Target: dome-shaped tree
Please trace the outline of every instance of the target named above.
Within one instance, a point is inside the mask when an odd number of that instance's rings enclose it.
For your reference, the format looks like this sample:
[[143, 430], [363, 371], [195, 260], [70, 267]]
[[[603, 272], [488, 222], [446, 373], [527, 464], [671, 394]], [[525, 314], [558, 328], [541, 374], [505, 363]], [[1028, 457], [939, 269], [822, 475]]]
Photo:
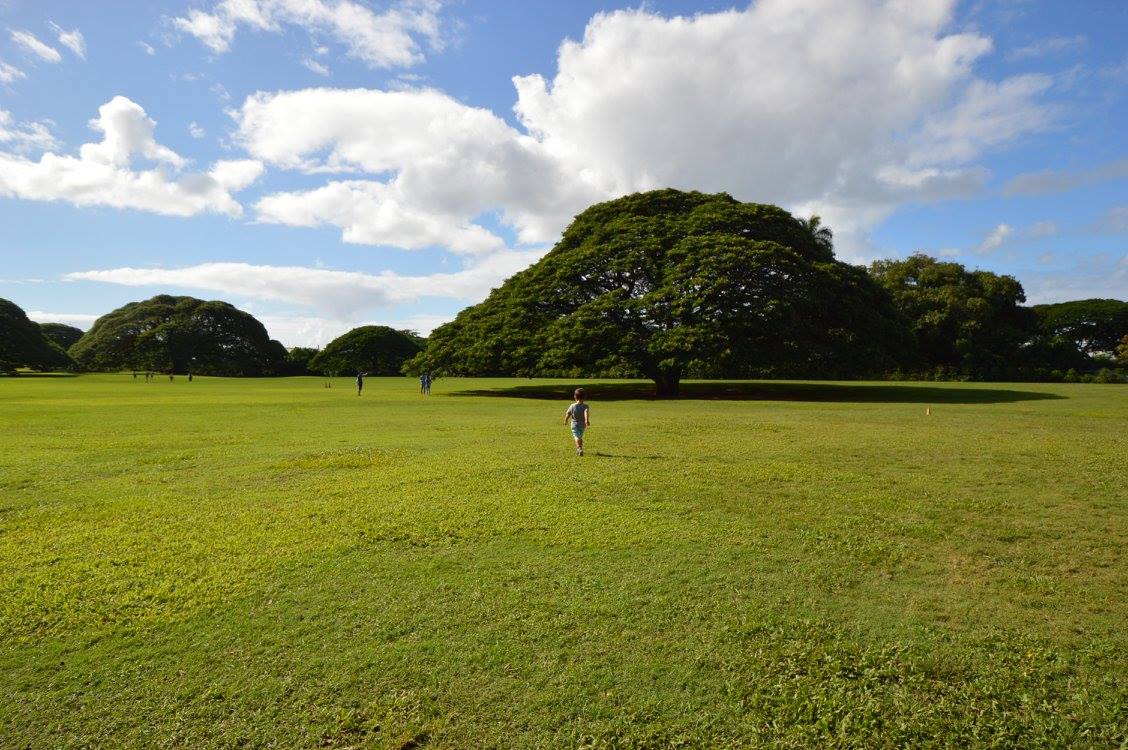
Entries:
[[425, 352], [409, 364], [410, 369], [464, 375], [520, 375], [550, 372], [599, 373], [638, 373], [655, 380], [660, 395], [677, 395], [681, 376], [695, 372], [713, 375], [847, 376], [881, 371], [896, 365], [913, 350], [910, 334], [886, 294], [862, 269], [834, 260], [830, 232], [816, 220], [802, 221], [775, 206], [739, 202], [726, 194], [711, 195], [667, 189], [632, 195], [590, 207], [573, 221], [554, 248], [539, 262], [510, 278], [482, 303], [467, 309], [432, 334]]
[[356, 328], [335, 339], [310, 360], [308, 367], [311, 371], [329, 374], [363, 372], [376, 376], [399, 375], [404, 362], [421, 352], [423, 340], [412, 332], [396, 330], [386, 326], [369, 325]]
[[52, 322], [38, 324], [42, 332], [47, 339], [55, 344], [61, 349], [66, 351], [83, 336], [83, 331], [76, 327], [61, 323]]
[[0, 372], [12, 372], [21, 367], [43, 370], [69, 367], [74, 364], [66, 352], [46, 338], [38, 324], [28, 319], [23, 309], [14, 303], [0, 298]]
[[281, 372], [287, 352], [279, 342], [270, 339], [264, 326], [252, 316], [225, 302], [200, 300], [190, 297], [161, 295], [148, 300], [128, 304], [98, 319], [91, 328], [71, 349], [71, 354], [84, 368], [96, 370], [143, 369], [218, 375], [269, 375]]

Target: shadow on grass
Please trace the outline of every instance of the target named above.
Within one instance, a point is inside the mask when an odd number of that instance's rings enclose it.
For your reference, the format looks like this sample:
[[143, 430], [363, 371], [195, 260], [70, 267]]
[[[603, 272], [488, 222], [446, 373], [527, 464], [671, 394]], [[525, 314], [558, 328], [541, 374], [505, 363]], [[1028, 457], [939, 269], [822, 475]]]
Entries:
[[59, 372], [44, 372], [20, 371], [16, 373], [0, 373], [0, 378], [17, 379], [42, 378], [73, 378], [79, 376], [75, 373]]
[[[1061, 399], [1065, 397], [1058, 394], [993, 387], [971, 387], [956, 385], [860, 384], [788, 382], [747, 382], [714, 381], [682, 383], [680, 400], [735, 400], [870, 403], [979, 404]], [[652, 383], [647, 382], [586, 384], [578, 380], [573, 383], [524, 385], [505, 388], [468, 390], [453, 392], [452, 396], [476, 396], [569, 401], [575, 387], [584, 386], [589, 401], [658, 400]]]

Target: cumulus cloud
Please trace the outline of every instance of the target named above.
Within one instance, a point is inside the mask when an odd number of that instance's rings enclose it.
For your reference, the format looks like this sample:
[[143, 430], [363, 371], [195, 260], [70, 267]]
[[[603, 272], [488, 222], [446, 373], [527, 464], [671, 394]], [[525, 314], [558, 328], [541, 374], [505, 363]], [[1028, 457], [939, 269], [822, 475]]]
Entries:
[[268, 195], [255, 204], [258, 220], [300, 226], [332, 225], [341, 228], [346, 242], [393, 245], [406, 248], [444, 246], [457, 252], [478, 253], [502, 249], [504, 240], [473, 220], [485, 213], [499, 211], [525, 244], [549, 241], [582, 206], [605, 196], [569, 172], [534, 139], [520, 133], [490, 111], [465, 105], [433, 90], [398, 91], [311, 89], [277, 94], [258, 94], [248, 98], [237, 115], [237, 139], [252, 156], [280, 167], [305, 171], [391, 175], [385, 179], [333, 180], [317, 189]]
[[[99, 107], [99, 116], [90, 121], [91, 128], [102, 134], [102, 140], [81, 145], [77, 157], [47, 151], [36, 162], [16, 153], [0, 151], [0, 196], [43, 201], [61, 200], [80, 206], [103, 206], [138, 209], [167, 215], [188, 216], [207, 211], [239, 217], [243, 208], [230, 194], [245, 187], [262, 173], [262, 164], [252, 160], [220, 161], [208, 172], [186, 172], [186, 159], [156, 141], [154, 135], [155, 123], [138, 104], [121, 95]], [[137, 169], [134, 163], [144, 159], [152, 164], [149, 168]]]
[[10, 112], [0, 109], [0, 143], [12, 148], [17, 152], [24, 152], [30, 150], [48, 150], [56, 148], [60, 145], [58, 141], [50, 131], [50, 123], [43, 121], [24, 123], [16, 123]]
[[403, 0], [378, 13], [357, 0], [219, 0], [209, 12], [197, 9], [190, 11], [186, 16], [173, 18], [173, 24], [180, 30], [194, 36], [216, 53], [227, 52], [240, 26], [260, 31], [279, 32], [286, 26], [296, 26], [316, 34], [325, 34], [345, 46], [347, 54], [374, 68], [403, 67], [417, 64], [425, 59], [418, 40], [424, 39], [433, 47], [440, 46], [439, 0]]
[[276, 266], [223, 262], [207, 263], [176, 269], [146, 268], [121, 268], [68, 273], [63, 279], [70, 281], [94, 281], [131, 286], [177, 287], [199, 289], [260, 300], [289, 303], [322, 310], [341, 320], [350, 319], [363, 310], [414, 301], [423, 298], [443, 298], [478, 302], [504, 279], [529, 265], [544, 253], [539, 251], [506, 251], [478, 260], [460, 271], [413, 276], [389, 272], [373, 274], [294, 266]]
[[76, 29], [68, 31], [64, 29], [52, 21], [49, 25], [56, 34], [60, 44], [69, 49], [77, 56], [83, 59], [86, 59], [86, 45], [84, 37], [80, 30]]
[[27, 76], [19, 69], [1, 60], [0, 61], [0, 83], [8, 84]]
[[89, 329], [99, 316], [94, 314], [72, 313], [62, 313], [33, 310], [27, 312], [28, 319], [38, 323], [62, 323], [74, 326], [83, 330]]
[[429, 315], [414, 315], [394, 320], [361, 318], [345, 320], [315, 316], [289, 315], [262, 315], [248, 309], [266, 327], [271, 337], [280, 341], [288, 347], [300, 346], [313, 347], [322, 347], [339, 336], [360, 325], [384, 325], [401, 330], [412, 330], [424, 336], [428, 335], [437, 327], [453, 318], [453, 316]]
[[1003, 188], [1003, 194], [1008, 196], [1025, 195], [1044, 195], [1065, 192], [1072, 189], [1120, 179], [1128, 178], [1128, 157], [1092, 168], [1069, 170], [1045, 170], [1020, 174], [1011, 179]]
[[975, 252], [979, 254], [989, 254], [1003, 245], [1013, 232], [1013, 228], [1009, 225], [1004, 223], [1000, 223], [989, 233], [980, 245], [975, 248]]
[[444, 242], [466, 252], [484, 252], [500, 242], [479, 220], [494, 212], [526, 243], [552, 240], [572, 216], [593, 201], [662, 186], [728, 192], [741, 199], [778, 203], [800, 212], [818, 212], [846, 245], [903, 204], [969, 195], [981, 189], [990, 174], [975, 161], [984, 153], [1051, 125], [1057, 113], [1043, 102], [1052, 80], [1031, 74], [991, 82], [974, 75], [973, 64], [993, 47], [991, 40], [976, 33], [948, 33], [953, 3], [878, 3], [867, 0], [762, 0], [745, 9], [668, 19], [646, 9], [597, 14], [580, 40], [563, 42], [554, 79], [533, 75], [515, 77], [517, 130], [493, 113], [423, 88], [393, 91], [316, 89], [252, 95], [237, 113], [237, 138], [254, 157], [284, 169], [351, 174], [312, 190], [267, 196], [256, 206], [259, 220], [307, 226], [338, 225], [348, 241], [413, 247]]
[[57, 63], [62, 60], [61, 54], [54, 48], [42, 42], [30, 32], [25, 30], [9, 30], [12, 41], [27, 53], [47, 62]]

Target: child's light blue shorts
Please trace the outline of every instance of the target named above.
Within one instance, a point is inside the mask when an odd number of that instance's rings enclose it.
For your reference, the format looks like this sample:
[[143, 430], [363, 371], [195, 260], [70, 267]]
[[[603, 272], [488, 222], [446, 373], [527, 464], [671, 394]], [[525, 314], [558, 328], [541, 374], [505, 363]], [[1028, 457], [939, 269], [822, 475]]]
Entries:
[[577, 423], [572, 423], [571, 427], [571, 431], [575, 439], [580, 439], [584, 436], [585, 427], [583, 424]]

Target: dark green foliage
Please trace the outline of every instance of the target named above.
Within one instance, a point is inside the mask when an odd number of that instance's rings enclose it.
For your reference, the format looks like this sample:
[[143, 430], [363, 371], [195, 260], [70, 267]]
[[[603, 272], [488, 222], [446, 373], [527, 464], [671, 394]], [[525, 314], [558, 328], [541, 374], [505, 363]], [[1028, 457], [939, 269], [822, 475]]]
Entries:
[[67, 369], [73, 364], [69, 356], [58, 346], [45, 337], [39, 325], [29, 320], [23, 310], [17, 305], [5, 299], [0, 299], [0, 373], [10, 373], [21, 367], [26, 367], [38, 370]]
[[1120, 341], [1116, 350], [1118, 359], [1124, 364], [1128, 364], [1128, 334], [1126, 334]]
[[84, 335], [83, 331], [76, 327], [60, 323], [51, 322], [38, 324], [45, 337], [51, 341], [64, 351], [66, 351]]
[[910, 322], [924, 362], [930, 369], [968, 377], [997, 378], [1014, 370], [1021, 347], [1031, 339], [1036, 325], [1034, 313], [1020, 304], [1026, 300], [1021, 284], [1012, 277], [979, 270], [969, 271], [959, 263], [942, 262], [923, 254], [915, 254], [903, 260], [886, 260], [874, 262], [869, 269], [872, 276], [891, 293], [899, 310]]
[[309, 367], [311, 360], [318, 354], [319, 350], [311, 347], [293, 347], [288, 350], [286, 358], [286, 374], [291, 375], [305, 375], [316, 374]]
[[413, 332], [396, 330], [386, 326], [372, 326], [358, 327], [337, 338], [310, 360], [308, 367], [312, 372], [327, 374], [349, 374], [364, 372], [374, 376], [384, 376], [399, 375], [405, 362], [418, 354], [423, 349], [423, 340]]
[[127, 369], [143, 369], [168, 372], [231, 376], [245, 375], [252, 376], [279, 374], [284, 366], [286, 351], [280, 343], [270, 339], [263, 325], [252, 316], [225, 302], [200, 300], [191, 297], [160, 295], [151, 299], [128, 304], [98, 319], [94, 325], [72, 349], [72, 356], [86, 369], [109, 371]]
[[1128, 302], [1111, 299], [1088, 299], [1052, 304], [1035, 305], [1032, 309], [1037, 313], [1039, 326], [1045, 335], [1061, 337], [1073, 342], [1081, 350], [1089, 354], [1100, 352], [1114, 352], [1122, 338], [1128, 335]]
[[466, 375], [596, 374], [645, 376], [654, 380], [661, 395], [676, 395], [681, 376], [806, 375], [825, 377], [877, 373], [903, 364], [900, 357], [911, 352], [911, 338], [885, 294], [862, 270], [834, 260], [829, 233], [816, 219], [802, 222], [776, 206], [742, 203], [727, 195], [660, 190], [594, 205], [575, 219], [556, 246], [540, 262], [510, 278], [484, 302], [468, 309], [432, 334], [427, 350], [409, 364], [409, 370]]

